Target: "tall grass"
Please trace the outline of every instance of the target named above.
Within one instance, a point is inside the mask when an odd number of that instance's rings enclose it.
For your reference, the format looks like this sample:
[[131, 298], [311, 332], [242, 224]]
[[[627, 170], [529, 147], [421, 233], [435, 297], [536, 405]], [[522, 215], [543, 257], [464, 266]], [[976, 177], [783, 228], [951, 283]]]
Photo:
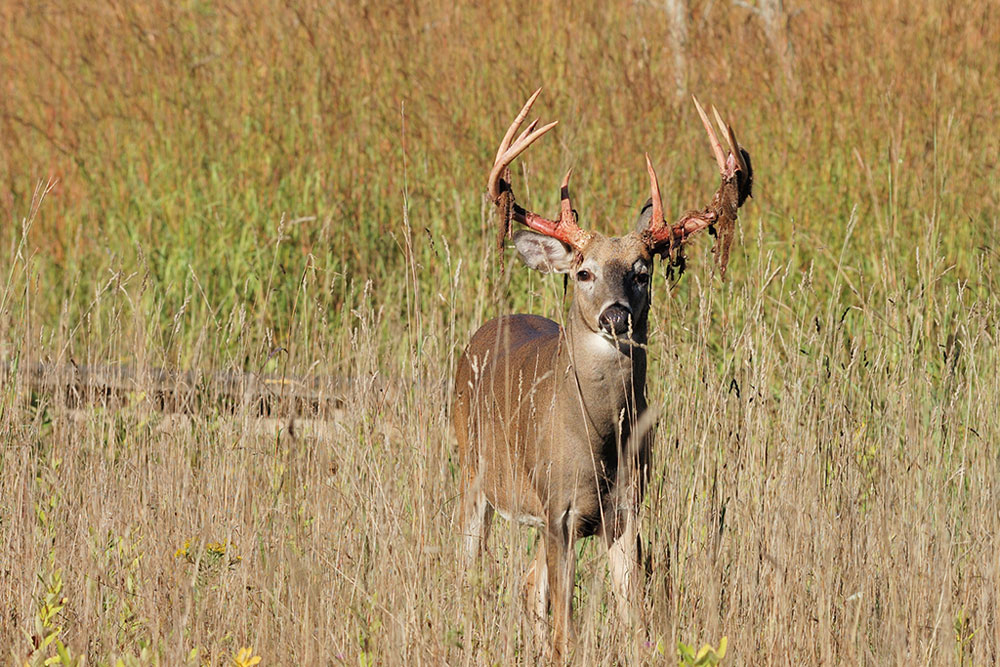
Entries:
[[[706, 242], [694, 244], [687, 273], [674, 284], [656, 280], [649, 396], [660, 417], [655, 475], [642, 518], [653, 566], [645, 610], [655, 640], [643, 659], [675, 661], [675, 646], [728, 639], [733, 662], [991, 664], [1000, 655], [1000, 524], [997, 239], [1000, 15], [989, 2], [786, 5], [790, 80], [754, 12], [725, 2], [691, 2], [686, 76], [675, 77], [668, 17], [656, 2], [569, 9], [551, 2], [512, 7], [428, 3], [296, 4], [258, 0], [238, 7], [203, 2], [0, 7], [0, 212], [0, 357], [13, 365], [0, 386], [0, 651], [21, 661], [49, 634], [94, 665], [130, 656], [145, 663], [224, 662], [249, 645], [270, 664], [533, 661], [537, 654], [518, 597], [534, 544], [529, 530], [499, 525], [482, 569], [460, 571], [453, 515], [458, 487], [448, 409], [454, 362], [476, 325], [511, 308], [557, 317], [564, 305], [561, 284], [512, 265], [501, 274], [493, 250], [495, 223], [481, 189], [499, 135], [529, 91], [545, 86], [537, 111], [562, 124], [518, 163], [518, 193], [538, 209], [555, 210], [557, 177], [572, 164], [581, 223], [606, 233], [623, 233], [646, 195], [641, 153], [651, 152], [673, 213], [702, 204], [715, 188], [713, 164], [689, 101], [675, 92], [677, 80], [725, 112], [755, 159], [755, 198], [746, 206], [726, 284], [711, 274]], [[252, 413], [162, 416], [140, 380], [126, 404], [72, 410], [72, 397], [32, 393], [22, 369], [37, 360], [346, 376], [360, 386], [328, 422], [262, 421]], [[609, 664], [641, 658], [607, 606], [603, 554], [583, 545], [576, 604], [582, 662]]]

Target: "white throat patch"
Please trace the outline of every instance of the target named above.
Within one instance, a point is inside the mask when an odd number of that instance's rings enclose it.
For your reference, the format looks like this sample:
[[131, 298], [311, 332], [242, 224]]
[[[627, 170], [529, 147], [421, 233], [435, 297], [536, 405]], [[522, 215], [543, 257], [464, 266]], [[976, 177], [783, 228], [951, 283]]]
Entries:
[[606, 355], [619, 354], [619, 349], [615, 340], [609, 335], [604, 333], [589, 332], [584, 336], [583, 345], [588, 353], [596, 355]]

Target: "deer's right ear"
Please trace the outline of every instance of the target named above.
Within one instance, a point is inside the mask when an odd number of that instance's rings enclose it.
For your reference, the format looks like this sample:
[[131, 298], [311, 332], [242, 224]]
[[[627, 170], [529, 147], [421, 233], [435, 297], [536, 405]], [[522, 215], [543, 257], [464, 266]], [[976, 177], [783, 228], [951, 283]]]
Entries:
[[569, 273], [573, 266], [575, 251], [564, 243], [552, 237], [526, 230], [519, 230], [513, 235], [514, 244], [524, 264], [530, 268], [545, 273], [551, 272], [562, 273]]

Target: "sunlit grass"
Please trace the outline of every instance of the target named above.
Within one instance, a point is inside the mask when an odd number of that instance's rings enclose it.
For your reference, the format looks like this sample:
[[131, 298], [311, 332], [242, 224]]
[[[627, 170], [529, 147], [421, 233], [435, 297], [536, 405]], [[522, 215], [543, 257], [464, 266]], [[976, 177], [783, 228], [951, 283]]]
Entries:
[[[523, 7], [386, 4], [292, 6], [263, 0], [236, 7], [201, 2], [0, 7], [0, 363], [0, 475], [0, 652], [18, 663], [85, 656], [89, 664], [251, 664], [532, 662], [539, 654], [521, 607], [521, 578], [532, 555], [531, 533], [499, 524], [481, 570], [461, 571], [452, 516], [459, 487], [447, 406], [455, 361], [476, 325], [514, 308], [558, 318], [564, 303], [561, 282], [497, 265], [493, 214], [481, 194], [499, 135], [527, 91], [545, 86], [536, 111], [561, 126], [519, 163], [518, 194], [541, 210], [555, 210], [558, 178], [572, 164], [581, 223], [607, 233], [624, 233], [645, 197], [643, 151], [657, 163], [671, 213], [702, 205], [715, 187], [712, 160], [687, 95], [676, 95], [668, 16], [656, 2], [576, 8], [542, 2]], [[674, 284], [654, 280], [649, 397], [660, 416], [654, 477], [642, 519], [652, 566], [646, 608], [654, 646], [640, 657], [607, 607], [602, 549], [582, 545], [576, 604], [582, 662], [608, 664], [643, 659], [676, 662], [678, 642], [693, 648], [726, 639], [724, 662], [992, 664], [1000, 651], [998, 456], [998, 134], [1000, 17], [988, 2], [786, 6], [793, 81], [786, 80], [756, 14], [730, 3], [691, 2], [686, 87], [724, 112], [755, 159], [755, 197], [745, 206], [726, 283], [711, 274], [707, 240], [694, 243], [687, 273]], [[33, 362], [252, 371], [355, 378], [357, 387], [327, 422], [262, 422], [255, 413], [161, 415], [152, 387], [136, 386], [126, 404], [75, 408], [72, 397], [31, 392], [22, 370]]]

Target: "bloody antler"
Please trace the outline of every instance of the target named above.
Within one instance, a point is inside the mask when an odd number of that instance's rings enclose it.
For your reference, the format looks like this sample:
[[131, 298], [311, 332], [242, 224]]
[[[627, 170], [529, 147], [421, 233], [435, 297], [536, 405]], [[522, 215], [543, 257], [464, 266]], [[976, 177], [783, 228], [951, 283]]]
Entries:
[[710, 141], [712, 151], [720, 170], [722, 182], [708, 206], [701, 210], [689, 211], [671, 226], [665, 222], [656, 175], [647, 154], [647, 168], [651, 182], [652, 216], [644, 234], [647, 244], [654, 252], [675, 257], [689, 236], [706, 228], [714, 229], [717, 237], [715, 248], [716, 261], [723, 276], [728, 262], [731, 242], [739, 208], [752, 193], [752, 170], [749, 154], [738, 144], [733, 128], [725, 123], [713, 105], [713, 112], [720, 131], [726, 137], [730, 152], [726, 154], [704, 110], [696, 98], [693, 100]]
[[572, 170], [568, 171], [561, 185], [560, 217], [557, 221], [550, 220], [523, 208], [515, 202], [510, 185], [509, 165], [536, 140], [554, 127], [558, 121], [552, 122], [536, 129], [538, 120], [532, 121], [516, 140], [512, 140], [542, 90], [538, 89], [527, 101], [507, 131], [498, 149], [494, 164], [490, 172], [487, 188], [490, 197], [500, 208], [503, 221], [500, 244], [509, 229], [509, 220], [515, 220], [538, 232], [562, 241], [578, 251], [582, 250], [592, 235], [578, 226], [571, 202], [568, 185]]

